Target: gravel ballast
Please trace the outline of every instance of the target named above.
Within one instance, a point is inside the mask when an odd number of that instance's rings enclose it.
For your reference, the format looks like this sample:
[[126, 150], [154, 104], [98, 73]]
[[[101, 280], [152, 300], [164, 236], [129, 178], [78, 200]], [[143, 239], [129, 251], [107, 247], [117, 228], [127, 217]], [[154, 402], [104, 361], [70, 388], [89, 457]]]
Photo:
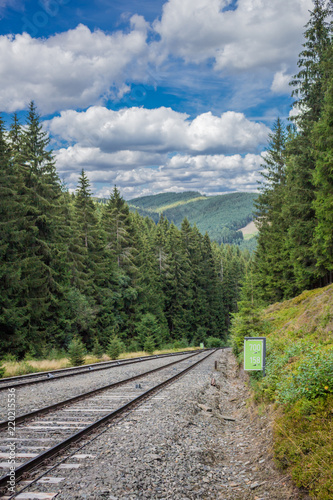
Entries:
[[[80, 452], [96, 457], [77, 460], [82, 466], [78, 469], [60, 471], [56, 474], [65, 478], [58, 490], [57, 500], [86, 499], [132, 500], [144, 498], [181, 500], [192, 499], [259, 500], [280, 500], [308, 498], [291, 485], [290, 480], [276, 471], [271, 454], [272, 441], [269, 415], [258, 417], [245, 404], [249, 395], [244, 381], [245, 375], [239, 373], [235, 360], [230, 350], [223, 350], [213, 355], [175, 383], [161, 391], [122, 421], [109, 429]], [[218, 371], [214, 370], [214, 361], [218, 361]]]
[[[160, 359], [153, 359], [134, 364], [130, 364], [123, 366], [111, 367], [108, 369], [94, 372], [93, 371], [72, 377], [49, 381], [30, 386], [15, 389], [16, 401], [16, 415], [20, 415], [28, 412], [69, 398], [80, 394], [136, 375], [170, 363], [179, 359], [183, 359], [192, 354], [190, 352], [185, 355], [165, 357]], [[0, 392], [0, 420], [7, 420], [7, 407], [8, 391], [4, 390]]]

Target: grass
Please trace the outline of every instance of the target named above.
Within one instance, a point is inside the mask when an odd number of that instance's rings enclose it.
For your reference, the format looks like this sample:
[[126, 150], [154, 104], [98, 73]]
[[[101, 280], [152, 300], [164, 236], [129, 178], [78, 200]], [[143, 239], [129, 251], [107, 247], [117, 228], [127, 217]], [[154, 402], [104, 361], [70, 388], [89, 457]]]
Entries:
[[317, 500], [333, 500], [333, 318], [333, 285], [323, 288], [304, 292], [296, 298], [280, 303], [275, 304], [260, 312], [260, 319], [269, 324], [269, 332], [267, 336], [267, 350], [266, 371], [267, 375], [264, 379], [259, 375], [251, 375], [251, 384], [253, 391], [253, 397], [262, 410], [262, 404], [273, 405], [276, 412], [274, 427], [274, 448], [276, 462], [280, 468], [289, 472], [298, 487], [307, 489], [311, 497]]
[[[49, 372], [51, 371], [70, 367], [71, 365], [68, 358], [65, 357], [60, 359], [26, 360], [18, 362], [19, 361], [5, 361], [1, 364], [5, 369], [4, 377], [9, 377], [22, 375], [39, 372]], [[85, 356], [85, 365], [111, 360], [108, 356], [104, 354], [101, 359], [89, 354]], [[148, 356], [147, 352], [141, 351], [135, 352], [127, 353], [128, 352], [121, 353], [118, 359], [134, 358]], [[199, 348], [191, 347], [190, 348], [178, 349], [172, 349], [158, 350], [154, 351], [154, 354], [163, 354], [181, 351], [191, 351]]]

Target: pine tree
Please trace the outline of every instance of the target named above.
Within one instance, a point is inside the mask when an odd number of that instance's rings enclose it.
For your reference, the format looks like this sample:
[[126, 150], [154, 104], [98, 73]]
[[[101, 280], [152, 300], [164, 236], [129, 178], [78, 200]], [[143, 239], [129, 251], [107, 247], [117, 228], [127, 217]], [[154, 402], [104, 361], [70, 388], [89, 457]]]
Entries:
[[86, 249], [94, 248], [98, 221], [94, 202], [92, 198], [92, 193], [90, 189], [90, 182], [83, 169], [82, 170], [78, 182], [75, 201], [76, 216], [79, 226], [82, 240]]
[[21, 176], [22, 184], [18, 192], [23, 213], [22, 231], [25, 237], [20, 241], [21, 255], [20, 283], [22, 287], [18, 295], [19, 305], [25, 312], [25, 321], [22, 329], [32, 350], [39, 351], [47, 342], [47, 336], [57, 331], [57, 323], [55, 319], [62, 294], [60, 283], [60, 277], [57, 271], [57, 245], [59, 241], [59, 228], [62, 223], [60, 205], [61, 189], [52, 153], [49, 149], [49, 139], [40, 122], [40, 118], [33, 103], [31, 102], [25, 128], [21, 132], [15, 116], [10, 135], [13, 160], [18, 166]]
[[298, 66], [301, 70], [294, 77], [290, 84], [294, 88], [291, 95], [297, 98], [293, 105], [301, 112], [295, 118], [297, 125], [305, 132], [308, 127], [319, 119], [323, 102], [325, 90], [325, 72], [322, 62], [327, 55], [327, 51], [332, 42], [332, 24], [331, 20], [332, 12], [332, 4], [331, 0], [314, 0], [314, 8], [310, 13], [310, 18], [306, 26], [306, 30], [304, 34], [305, 40], [302, 51], [299, 55]]
[[153, 340], [154, 346], [161, 347], [163, 343], [162, 333], [162, 329], [158, 322], [156, 317], [152, 313], [147, 313], [143, 315], [140, 321], [136, 326], [137, 340], [141, 348], [147, 349], [144, 347], [147, 337], [151, 337]]
[[183, 251], [181, 242], [180, 233], [173, 223], [169, 227], [166, 241], [167, 265], [167, 271], [163, 278], [163, 288], [165, 296], [165, 313], [171, 335], [174, 339], [179, 339], [185, 336], [188, 338], [191, 331], [191, 319], [192, 301], [190, 264], [188, 256]]
[[312, 288], [320, 284], [321, 272], [317, 266], [313, 246], [316, 222], [314, 209], [315, 189], [313, 178], [313, 174], [315, 167], [315, 158], [311, 144], [312, 130], [314, 125], [319, 119], [323, 103], [325, 83], [325, 74], [323, 70], [323, 62], [327, 53], [327, 49], [331, 43], [331, 26], [329, 18], [331, 12], [330, 3], [323, 0], [315, 0], [308, 24], [306, 25], [304, 49], [300, 54], [298, 65], [300, 70], [291, 83], [294, 88], [293, 95], [298, 98], [294, 105], [300, 112], [295, 121], [299, 129], [289, 138], [287, 146], [286, 175], [285, 201], [282, 212], [283, 217], [288, 221], [288, 231], [286, 239], [286, 249], [290, 256], [289, 260], [293, 267], [294, 285], [290, 292], [290, 296], [307, 288]]
[[20, 300], [23, 294], [21, 282], [21, 271], [22, 249], [25, 239], [25, 234], [23, 225], [24, 213], [24, 208], [20, 200], [19, 194], [22, 190], [23, 186], [22, 174], [12, 150], [11, 143], [8, 139], [2, 118], [0, 116], [0, 347], [2, 352], [10, 351], [15, 354], [21, 354], [26, 347], [25, 333], [22, 329], [27, 313]]
[[155, 344], [153, 336], [147, 336], [144, 343], [144, 351], [148, 353], [149, 354], [153, 354], [155, 349]]
[[317, 222], [314, 241], [314, 251], [316, 258], [316, 266], [320, 269], [320, 274], [323, 278], [322, 285], [333, 282], [333, 234], [332, 230], [333, 224], [333, 123], [332, 119], [333, 113], [333, 50], [332, 46], [328, 50], [325, 62], [325, 69], [328, 76], [326, 80], [326, 92], [321, 117], [314, 127], [313, 134], [313, 140], [314, 152], [316, 163], [314, 174], [314, 183], [316, 187], [316, 197], [313, 204], [315, 211]]
[[283, 213], [286, 194], [286, 133], [282, 123], [278, 117], [273, 127], [273, 131], [269, 136], [269, 143], [264, 158], [262, 175], [265, 181], [261, 183], [261, 191], [255, 203], [256, 211], [255, 215], [259, 229], [258, 244], [255, 254], [256, 282], [260, 285], [262, 299], [268, 302], [276, 302], [289, 295], [292, 290], [293, 274], [288, 251], [285, 244], [285, 239], [289, 228], [288, 219]]
[[84, 345], [79, 337], [74, 337], [69, 346], [68, 351], [70, 362], [73, 366], [79, 366], [84, 364], [85, 360], [85, 349]]
[[113, 335], [109, 342], [107, 349], [107, 353], [111, 360], [119, 359], [118, 358], [121, 352], [121, 347], [119, 339], [116, 335]]

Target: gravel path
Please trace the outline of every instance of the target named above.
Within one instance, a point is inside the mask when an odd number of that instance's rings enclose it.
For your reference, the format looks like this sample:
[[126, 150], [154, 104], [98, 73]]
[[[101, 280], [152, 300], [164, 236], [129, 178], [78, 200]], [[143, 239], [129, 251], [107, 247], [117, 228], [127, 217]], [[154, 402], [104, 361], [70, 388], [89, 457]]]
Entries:
[[[73, 456], [68, 462], [81, 464], [79, 469], [65, 469], [52, 471], [52, 475], [64, 478], [60, 485], [34, 486], [34, 491], [58, 491], [57, 500], [72, 500], [77, 499], [104, 500], [166, 499], [175, 500], [210, 499], [233, 500], [281, 500], [310, 498], [293, 487], [289, 479], [276, 471], [271, 454], [272, 444], [270, 415], [259, 416], [246, 404], [249, 395], [246, 385], [247, 375], [239, 371], [230, 349], [217, 352], [175, 383], [160, 392], [120, 422], [110, 428], [79, 452], [90, 456], [75, 459]], [[214, 368], [214, 361], [218, 361], [218, 372]]]
[[[159, 359], [154, 359], [131, 365], [121, 366], [95, 372], [94, 371], [68, 378], [63, 378], [58, 381], [53, 381], [41, 383], [30, 387], [26, 386], [16, 389], [16, 414], [19, 415], [66, 399], [103, 386], [144, 372], [186, 357], [192, 353], [185, 355], [167, 357]], [[0, 420], [7, 420], [7, 391], [5, 390], [0, 392]]]

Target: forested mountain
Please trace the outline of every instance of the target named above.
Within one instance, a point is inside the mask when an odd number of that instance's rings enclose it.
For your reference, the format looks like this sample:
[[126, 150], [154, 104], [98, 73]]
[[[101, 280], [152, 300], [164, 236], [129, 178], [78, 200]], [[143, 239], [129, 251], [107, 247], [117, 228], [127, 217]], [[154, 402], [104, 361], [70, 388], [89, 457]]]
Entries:
[[39, 356], [45, 354], [52, 348], [66, 348], [75, 336], [81, 338], [89, 350], [97, 340], [104, 349], [112, 337], [117, 335], [128, 349], [142, 349], [147, 340], [156, 347], [169, 345], [175, 341], [196, 345], [208, 337], [226, 338], [230, 315], [236, 308], [240, 282], [249, 265], [249, 253], [242, 254], [237, 247], [212, 243], [208, 235], [203, 235], [185, 219], [179, 229], [162, 215], [156, 225], [150, 218], [131, 212], [116, 187], [104, 205], [93, 200], [87, 175], [82, 170], [75, 195], [69, 194], [60, 183], [52, 153], [48, 150], [49, 138], [43, 130], [35, 106], [31, 103], [25, 126], [21, 126], [15, 115], [9, 130], [0, 122], [0, 340], [1, 358], [6, 352], [22, 357], [27, 353]]
[[132, 211], [137, 210], [141, 215], [150, 216], [156, 223], [161, 213], [179, 228], [185, 216], [191, 224], [195, 224], [203, 235], [207, 231], [210, 238], [219, 243], [240, 243], [243, 239], [243, 235], [239, 230], [253, 220], [254, 200], [258, 195], [254, 193], [234, 193], [212, 196], [204, 196], [197, 192], [190, 191], [182, 193], [166, 193], [128, 200], [129, 206]]

